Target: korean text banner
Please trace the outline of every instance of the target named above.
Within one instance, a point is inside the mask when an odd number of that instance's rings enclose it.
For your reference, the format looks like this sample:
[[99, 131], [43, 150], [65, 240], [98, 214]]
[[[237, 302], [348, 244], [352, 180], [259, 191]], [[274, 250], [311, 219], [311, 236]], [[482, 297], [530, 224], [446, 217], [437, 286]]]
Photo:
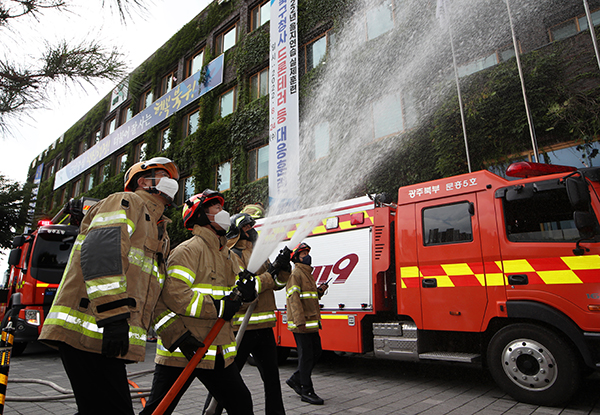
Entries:
[[299, 167], [299, 126], [298, 103], [298, 73], [297, 0], [271, 0], [270, 6], [271, 16], [270, 22], [269, 77], [269, 107], [270, 111], [269, 130], [269, 187], [270, 209], [271, 213], [280, 213], [290, 210], [295, 210], [299, 189], [298, 177]]
[[112, 154], [167, 118], [174, 113], [184, 108], [206, 93], [223, 82], [223, 73], [224, 55], [221, 55], [207, 65], [204, 81], [200, 84], [201, 71], [196, 72], [181, 83], [158, 99], [151, 105], [136, 115], [129, 121], [101, 140], [95, 145], [56, 173], [54, 185], [54, 190], [66, 183], [108, 156]]

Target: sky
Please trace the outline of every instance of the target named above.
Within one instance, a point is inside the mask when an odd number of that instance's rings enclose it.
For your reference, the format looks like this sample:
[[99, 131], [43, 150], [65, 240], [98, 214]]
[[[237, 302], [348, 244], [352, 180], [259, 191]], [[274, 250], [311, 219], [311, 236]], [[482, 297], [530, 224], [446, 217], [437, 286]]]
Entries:
[[[0, 28], [0, 54], [3, 58], [8, 57], [18, 63], [33, 62], [43, 49], [44, 42], [52, 43], [57, 40], [65, 39], [76, 44], [88, 39], [103, 39], [102, 44], [108, 48], [115, 46], [123, 53], [130, 72], [140, 65], [157, 49], [165, 43], [183, 26], [210, 4], [212, 0], [144, 0], [146, 11], [134, 11], [124, 26], [116, 12], [108, 7], [101, 8], [101, 0], [71, 0], [69, 12], [47, 11], [36, 20], [31, 18], [19, 18], [11, 26]], [[45, 108], [32, 111], [21, 120], [10, 124], [10, 134], [0, 133], [0, 173], [11, 180], [25, 183], [31, 161], [39, 155], [109, 93], [118, 82], [100, 82], [93, 86], [88, 84], [73, 84], [69, 88], [55, 87], [48, 91], [50, 99]], [[7, 252], [0, 252], [0, 272], [4, 273], [7, 266]], [[105, 0], [105, 5], [114, 4], [115, 0]]]
[[[209, 4], [211, 0], [144, 0], [147, 11], [134, 10], [124, 26], [116, 12], [109, 7], [101, 8], [101, 0], [71, 0], [69, 12], [46, 11], [38, 20], [24, 17], [16, 20], [7, 28], [0, 28], [0, 54], [19, 63], [32, 62], [39, 56], [45, 42], [53, 42], [60, 39], [66, 39], [74, 44], [85, 39], [103, 39], [102, 44], [109, 48], [115, 46], [123, 53], [129, 71], [133, 70]], [[12, 180], [25, 182], [31, 162], [83, 116], [116, 86], [117, 82], [99, 82], [94, 85], [86, 84], [73, 84], [67, 89], [58, 86], [49, 90], [50, 101], [46, 105], [47, 109], [32, 110], [21, 120], [10, 124], [10, 134], [0, 133], [1, 150], [0, 155], [0, 173]], [[116, 0], [107, 0], [105, 4], [114, 4]]]

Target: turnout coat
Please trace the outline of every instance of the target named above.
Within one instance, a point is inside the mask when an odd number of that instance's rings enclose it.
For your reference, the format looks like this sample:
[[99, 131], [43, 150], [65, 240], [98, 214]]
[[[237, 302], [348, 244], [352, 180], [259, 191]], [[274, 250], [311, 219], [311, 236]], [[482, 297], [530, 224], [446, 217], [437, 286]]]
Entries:
[[[236, 255], [232, 253], [226, 245], [226, 238], [218, 236], [208, 228], [194, 224], [193, 237], [175, 247], [169, 258], [167, 276], [156, 311], [155, 328], [159, 336], [155, 363], [169, 366], [184, 367], [189, 362], [176, 346], [187, 331], [202, 342], [217, 320], [217, 312], [213, 299], [221, 299], [231, 293], [236, 284], [237, 276], [244, 268]], [[223, 354], [226, 367], [232, 363], [236, 354], [236, 343], [231, 321], [227, 321], [197, 367], [205, 369], [214, 369], [216, 354]]]
[[165, 260], [169, 252], [170, 244], [165, 225], [171, 221], [163, 216], [164, 206], [144, 189], [133, 192], [122, 192], [111, 195], [94, 205], [83, 219], [79, 233], [51, 308], [47, 316], [39, 339], [53, 346], [57, 342], [64, 342], [77, 349], [95, 353], [101, 353], [104, 326], [118, 320], [126, 319], [129, 325], [129, 352], [121, 358], [132, 361], [143, 361], [145, 356], [146, 334], [152, 320], [152, 315], [159, 296], [166, 272]]
[[300, 263], [296, 263], [286, 286], [286, 296], [288, 323], [288, 329], [293, 332], [298, 333], [304, 333], [317, 332], [320, 328], [321, 322], [319, 299], [322, 295], [318, 290], [314, 279], [312, 273], [313, 268], [309, 265]]

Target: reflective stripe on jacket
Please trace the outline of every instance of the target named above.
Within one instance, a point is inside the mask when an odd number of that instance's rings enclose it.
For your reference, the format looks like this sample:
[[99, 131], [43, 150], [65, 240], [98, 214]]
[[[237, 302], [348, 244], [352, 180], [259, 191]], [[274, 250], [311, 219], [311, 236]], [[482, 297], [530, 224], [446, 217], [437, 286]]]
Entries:
[[289, 278], [286, 288], [287, 318], [288, 329], [293, 332], [300, 333], [314, 332], [319, 330], [320, 326], [320, 316], [319, 297], [316, 284], [312, 275], [313, 267], [301, 263], [297, 263]]
[[159, 296], [166, 272], [164, 261], [169, 252], [169, 239], [165, 227], [170, 220], [163, 216], [164, 206], [145, 190], [116, 193], [95, 204], [83, 219], [79, 233], [51, 308], [45, 320], [39, 339], [51, 344], [56, 341], [64, 342], [78, 349], [101, 354], [103, 327], [114, 321], [126, 319], [129, 325], [129, 351], [123, 359], [143, 362], [145, 355], [146, 333], [151, 323], [153, 311]]
[[[188, 362], [179, 349], [169, 351], [188, 330], [199, 340], [203, 341], [217, 319], [217, 311], [212, 298], [219, 299], [230, 294], [235, 284], [237, 275], [240, 271], [240, 261], [225, 245], [225, 238], [219, 238], [211, 229], [195, 225], [192, 237], [179, 245], [171, 252], [168, 263], [167, 277], [156, 309], [155, 328], [159, 337], [155, 362], [162, 365], [184, 367]], [[236, 345], [231, 322], [226, 322], [205, 356], [198, 365], [198, 368], [213, 369], [216, 354], [220, 351], [225, 359], [225, 367], [232, 363], [236, 354]]]

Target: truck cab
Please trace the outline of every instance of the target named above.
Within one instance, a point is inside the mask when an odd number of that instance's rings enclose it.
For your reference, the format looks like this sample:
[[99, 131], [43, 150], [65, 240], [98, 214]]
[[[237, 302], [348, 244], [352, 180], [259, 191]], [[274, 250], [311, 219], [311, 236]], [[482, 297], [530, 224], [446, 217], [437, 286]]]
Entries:
[[[13, 348], [13, 355], [22, 354], [29, 342], [37, 340], [46, 315], [50, 308], [78, 234], [80, 220], [97, 199], [85, 198], [81, 200], [71, 201], [51, 220], [41, 220], [38, 227], [33, 233], [20, 235], [14, 238], [9, 258], [10, 273], [4, 287], [0, 288], [0, 319], [3, 329], [11, 320], [15, 330]], [[69, 224], [63, 224], [67, 219]]]

